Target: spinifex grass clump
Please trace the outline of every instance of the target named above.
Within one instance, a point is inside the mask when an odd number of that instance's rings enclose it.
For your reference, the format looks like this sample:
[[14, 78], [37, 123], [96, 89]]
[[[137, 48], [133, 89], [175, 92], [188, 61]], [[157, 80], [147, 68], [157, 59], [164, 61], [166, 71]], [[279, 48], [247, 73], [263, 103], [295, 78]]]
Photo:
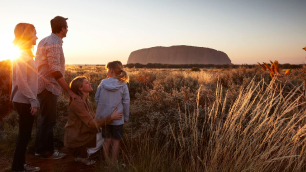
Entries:
[[[224, 107], [227, 102], [226, 95], [222, 95], [222, 88], [218, 87], [216, 94], [216, 98], [211, 107], [203, 111], [199, 111], [199, 105], [194, 112], [183, 111], [179, 111], [177, 123], [169, 123], [165, 126], [162, 121], [154, 125], [155, 131], [149, 130], [150, 126], [144, 128], [145, 132], [139, 137], [130, 137], [126, 138], [123, 149], [129, 151], [125, 154], [128, 164], [127, 171], [235, 171], [304, 171], [306, 158], [304, 133], [306, 126], [304, 122], [306, 117], [302, 111], [298, 110], [300, 96], [295, 96], [301, 87], [298, 87], [285, 95], [281, 92], [276, 91], [269, 86], [265, 86], [264, 80], [258, 83], [252, 81], [247, 87], [240, 90], [237, 98], [227, 111]], [[171, 135], [164, 135], [164, 131], [171, 132]], [[126, 132], [135, 132], [127, 127]], [[176, 116], [169, 116], [165, 118], [173, 118]], [[197, 105], [201, 104], [197, 98]], [[202, 94], [198, 91], [198, 97]], [[152, 119], [154, 114], [150, 114]]]
[[207, 140], [203, 141], [204, 145], [202, 158], [203, 164], [207, 167], [206, 171], [280, 171], [284, 170], [293, 171], [303, 171], [305, 162], [305, 153], [303, 149], [304, 138], [299, 136], [302, 129], [300, 128], [306, 127], [303, 122], [305, 118], [304, 114], [298, 110], [300, 96], [294, 94], [299, 91], [300, 87], [285, 96], [281, 92], [277, 92], [270, 87], [265, 87], [263, 82], [256, 83], [252, 81], [247, 88], [240, 91], [239, 95], [234, 103], [228, 112], [224, 112], [220, 109], [225, 104], [220, 99], [216, 101], [212, 110], [208, 113], [204, 124], [205, 128], [203, 134], [206, 134]]

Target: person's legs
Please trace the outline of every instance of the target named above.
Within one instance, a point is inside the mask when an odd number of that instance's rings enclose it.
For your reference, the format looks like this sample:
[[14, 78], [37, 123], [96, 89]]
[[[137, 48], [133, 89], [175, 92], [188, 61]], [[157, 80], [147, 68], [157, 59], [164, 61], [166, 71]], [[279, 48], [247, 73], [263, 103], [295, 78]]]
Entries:
[[19, 131], [14, 154], [12, 166], [12, 171], [20, 171], [24, 170], [25, 159], [25, 155], [28, 143], [31, 137], [32, 128], [34, 120], [34, 116], [31, 115], [30, 104], [18, 103], [14, 102], [13, 105], [19, 115]]
[[87, 150], [86, 146], [82, 146], [80, 147], [74, 148], [70, 148], [69, 151], [74, 157], [87, 158], [88, 158]]
[[119, 151], [120, 145], [120, 141], [123, 137], [123, 125], [111, 125], [111, 136], [112, 140], [111, 138], [112, 150], [112, 159], [111, 157], [112, 162], [116, 163], [118, 158]]
[[105, 125], [107, 126], [103, 126], [102, 129], [102, 136], [104, 139], [103, 148], [104, 152], [105, 160], [108, 161], [110, 160], [109, 155], [110, 146], [111, 142], [111, 138], [110, 127], [112, 126], [108, 125]]
[[38, 99], [40, 103], [41, 115], [41, 119], [39, 124], [36, 138], [35, 143], [35, 151], [43, 157], [47, 157], [52, 155], [54, 151], [53, 138], [53, 129], [56, 123], [56, 118], [57, 100], [57, 96], [46, 90], [45, 89], [42, 93], [38, 94]]
[[104, 152], [105, 160], [108, 161], [110, 160], [109, 155], [110, 146], [111, 140], [110, 138], [106, 138], [104, 139], [103, 148]]
[[112, 162], [117, 162], [119, 151], [120, 144], [120, 140], [114, 139], [112, 139], [112, 160], [111, 158]]
[[93, 138], [90, 142], [82, 146], [75, 148], [71, 148], [69, 149], [71, 154], [74, 156], [74, 160], [77, 162], [81, 162], [86, 165], [91, 165], [95, 163], [96, 161], [89, 159], [88, 149], [89, 147], [93, 147], [96, 146], [96, 138]]

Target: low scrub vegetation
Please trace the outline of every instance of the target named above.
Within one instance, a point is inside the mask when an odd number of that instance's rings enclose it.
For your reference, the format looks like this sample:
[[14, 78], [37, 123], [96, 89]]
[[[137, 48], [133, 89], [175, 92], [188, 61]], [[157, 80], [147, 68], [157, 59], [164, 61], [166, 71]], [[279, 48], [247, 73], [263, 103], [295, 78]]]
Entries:
[[[305, 100], [303, 84], [303, 80], [299, 78], [300, 73], [294, 70], [288, 75], [286, 80], [279, 80], [270, 77], [270, 73], [262, 71], [258, 66], [253, 68], [223, 69], [212, 69], [193, 72], [189, 70], [171, 69], [140, 69], [134, 68], [126, 69], [130, 75], [129, 91], [131, 96], [130, 115], [130, 121], [124, 125], [125, 137], [122, 144], [121, 158], [127, 165], [126, 171], [272, 171], [305, 171], [305, 117]], [[57, 147], [63, 145], [64, 126], [66, 122], [68, 101], [64, 94], [58, 101], [57, 124], [55, 128], [55, 135]], [[12, 147], [16, 137], [17, 113], [13, 111], [3, 119], [4, 126], [1, 134], [5, 140], [0, 147]], [[102, 67], [94, 70], [86, 69], [84, 65], [82, 70], [92, 83], [93, 91], [90, 95], [91, 102], [96, 107], [94, 100], [95, 91], [101, 80], [106, 77], [106, 71]], [[82, 71], [66, 70], [65, 78], [68, 83]], [[116, 167], [108, 167], [110, 171], [121, 171]], [[97, 171], [105, 169], [103, 164], [97, 166]], [[6, 149], [7, 154], [11, 153], [13, 149]], [[30, 150], [34, 148], [32, 143]]]

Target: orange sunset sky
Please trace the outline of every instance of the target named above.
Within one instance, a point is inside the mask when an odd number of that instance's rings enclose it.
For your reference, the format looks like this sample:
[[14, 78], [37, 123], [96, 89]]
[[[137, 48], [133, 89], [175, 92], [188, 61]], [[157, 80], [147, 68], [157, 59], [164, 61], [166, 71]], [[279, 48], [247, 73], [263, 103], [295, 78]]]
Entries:
[[281, 63], [301, 64], [306, 62], [306, 53], [302, 48], [306, 46], [306, 0], [300, 0], [289, 1], [283, 0], [263, 0], [251, 1], [237, 0], [233, 1], [223, 0], [210, 1], [206, 0], [157, 0], [153, 1], [141, 0], [131, 0], [127, 1], [119, 0], [110, 1], [102, 0], [90, 0], [86, 1], [76, 0], [54, 1], [18, 0], [1, 0], [0, 13], [0, 61], [16, 56], [12, 43], [14, 36], [14, 28], [17, 23], [24, 22], [34, 24], [37, 30], [38, 42], [51, 33], [50, 20], [57, 15], [68, 17], [68, 33], [63, 45], [64, 52], [67, 64], [104, 64], [110, 61], [119, 60], [125, 64], [131, 52], [139, 49], [157, 46], [187, 45], [212, 48], [226, 53], [234, 64], [253, 64], [264, 61], [277, 60]]

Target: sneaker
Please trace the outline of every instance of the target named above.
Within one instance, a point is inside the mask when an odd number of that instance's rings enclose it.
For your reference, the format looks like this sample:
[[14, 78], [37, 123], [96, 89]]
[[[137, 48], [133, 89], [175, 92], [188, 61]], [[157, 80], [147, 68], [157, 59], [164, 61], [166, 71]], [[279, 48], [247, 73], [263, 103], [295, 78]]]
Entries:
[[127, 167], [126, 166], [123, 162], [123, 164], [121, 164], [121, 166], [123, 169]]
[[58, 151], [54, 151], [53, 155], [52, 155], [48, 157], [40, 157], [43, 159], [59, 159], [63, 158], [66, 154], [65, 153], [61, 153]]
[[36, 172], [36, 171], [40, 171], [40, 168], [39, 167], [35, 167], [28, 164], [24, 164], [24, 167], [25, 171]]
[[117, 159], [118, 166], [119, 164], [120, 166], [120, 167], [124, 169], [125, 167], [126, 169], [126, 165], [123, 163], [121, 165]]
[[86, 158], [75, 157], [75, 159], [74, 157], [75, 162], [80, 162], [86, 165], [91, 165], [95, 163], [96, 161]]

